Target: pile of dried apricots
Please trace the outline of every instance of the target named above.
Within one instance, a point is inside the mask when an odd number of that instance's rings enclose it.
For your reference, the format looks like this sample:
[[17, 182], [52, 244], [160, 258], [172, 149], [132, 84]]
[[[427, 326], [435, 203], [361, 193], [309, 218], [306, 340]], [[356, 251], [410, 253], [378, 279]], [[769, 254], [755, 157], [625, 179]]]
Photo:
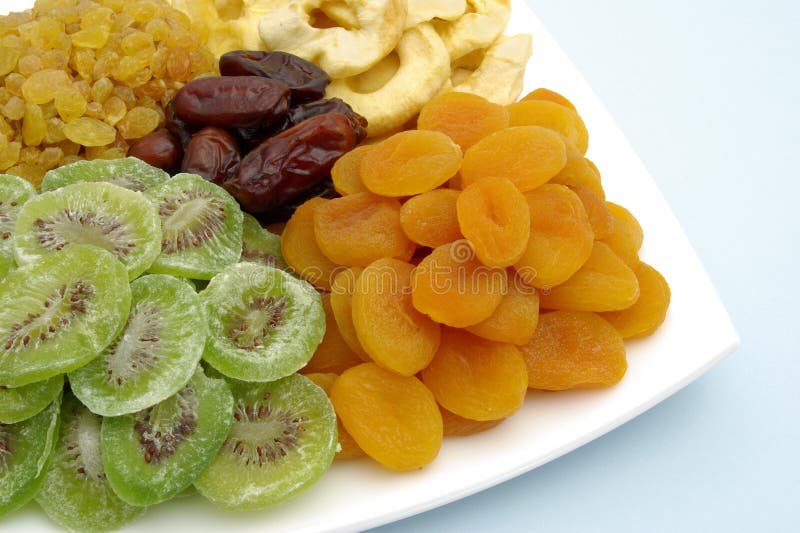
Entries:
[[506, 107], [472, 94], [450, 92], [433, 99], [422, 109], [415, 128], [348, 152], [333, 166], [332, 177], [339, 199], [314, 198], [301, 205], [282, 230], [282, 252], [288, 265], [322, 292], [328, 318], [325, 338], [304, 371], [328, 392], [340, 421], [341, 458], [367, 455], [392, 470], [420, 468], [436, 458], [444, 435], [465, 435], [491, 428], [521, 408], [528, 388], [553, 391], [614, 385], [627, 371], [624, 339], [649, 335], [665, 320], [671, 289], [660, 273], [637, 257], [644, 238], [641, 226], [628, 210], [606, 200], [598, 168], [585, 156], [588, 146], [587, 128], [571, 102], [554, 91], [539, 89]]

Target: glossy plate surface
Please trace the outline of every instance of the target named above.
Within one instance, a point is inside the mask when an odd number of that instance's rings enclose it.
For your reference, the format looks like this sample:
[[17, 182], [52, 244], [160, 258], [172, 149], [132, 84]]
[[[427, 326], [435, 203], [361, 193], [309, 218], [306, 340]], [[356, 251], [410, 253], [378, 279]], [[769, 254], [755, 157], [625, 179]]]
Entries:
[[[666, 322], [653, 337], [628, 343], [629, 371], [621, 383], [611, 389], [550, 394], [530, 392], [521, 412], [487, 433], [465, 438], [447, 439], [438, 460], [421, 471], [405, 474], [387, 472], [366, 460], [335, 464], [317, 485], [290, 501], [265, 511], [233, 514], [220, 511], [197, 495], [154, 507], [124, 531], [144, 532], [177, 530], [257, 532], [308, 532], [360, 530], [397, 520], [472, 494], [535, 468], [586, 443], [628, 421], [691, 382], [736, 348], [740, 340], [700, 261], [653, 180], [618, 127], [572, 63], [522, 0], [512, 0], [512, 18], [507, 33], [532, 32], [535, 52], [527, 70], [525, 92], [544, 86], [562, 93], [574, 102], [588, 126], [591, 138], [589, 156], [599, 166], [609, 200], [626, 206], [641, 222], [646, 235], [641, 257], [662, 272], [672, 287], [672, 303]], [[2, 519], [3, 532], [59, 531], [34, 504]], [[5, 0], [0, 11], [21, 9], [33, 4], [29, 0]]]

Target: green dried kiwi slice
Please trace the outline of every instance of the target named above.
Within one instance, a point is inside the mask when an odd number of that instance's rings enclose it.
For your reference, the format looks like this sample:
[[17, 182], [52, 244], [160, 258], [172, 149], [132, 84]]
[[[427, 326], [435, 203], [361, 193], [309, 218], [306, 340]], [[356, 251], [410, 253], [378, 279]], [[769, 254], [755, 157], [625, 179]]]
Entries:
[[335, 413], [324, 391], [304, 375], [294, 374], [274, 382], [261, 384], [231, 381], [234, 399], [233, 422], [230, 432], [215, 460], [194, 482], [199, 493], [219, 507], [232, 510], [263, 508], [287, 499], [303, 490], [318, 480], [331, 465], [337, 444], [337, 430]]
[[34, 416], [23, 421], [12, 424], [0, 424], [0, 517], [18, 509], [33, 498], [41, 486], [57, 439], [60, 416], [60, 393], [47, 407]]
[[21, 178], [6, 174], [0, 174], [0, 255], [13, 257], [13, 239], [16, 221], [19, 211], [26, 202], [37, 194], [32, 184]]
[[69, 379], [73, 393], [93, 412], [105, 416], [116, 416], [139, 411], [157, 404], [173, 395], [190, 380], [203, 353], [208, 331], [199, 296], [186, 280], [162, 274], [141, 276], [130, 284], [132, 300], [126, 326], [95, 360], [69, 374]]
[[17, 263], [22, 266], [44, 255], [78, 244], [91, 244], [105, 249], [110, 252], [125, 265], [130, 280], [134, 279], [147, 270], [159, 254], [161, 239], [161, 227], [157, 212], [152, 204], [143, 195], [109, 183], [76, 183], [32, 198], [20, 210], [15, 227], [14, 247]]
[[39, 413], [56, 399], [63, 389], [64, 380], [63, 375], [57, 375], [45, 380], [32, 383], [16, 388], [9, 388], [0, 384], [0, 423], [13, 424], [29, 419]]
[[104, 419], [101, 432], [101, 445], [104, 467], [109, 482], [117, 495], [130, 504], [142, 506], [152, 505], [165, 501], [182, 493], [215, 458], [227, 436], [233, 421], [233, 398], [229, 385], [223, 380], [206, 377], [199, 364], [192, 379], [176, 394], [156, 405], [136, 413]]
[[227, 266], [240, 260], [242, 248], [242, 212], [236, 200], [224, 189], [194, 174], [180, 173], [170, 180], [147, 190], [145, 194], [152, 200], [161, 219], [163, 235], [161, 246], [161, 253], [150, 268], [150, 272], [170, 274], [183, 277], [208, 280]]
[[127, 274], [123, 265], [105, 250], [90, 245], [77, 245], [47, 255], [12, 272], [0, 285], [0, 383], [10, 387], [19, 387], [79, 368], [95, 358], [113, 340], [124, 325], [130, 309], [131, 293]]
[[241, 261], [250, 261], [286, 270], [287, 266], [281, 252], [281, 239], [279, 235], [274, 234], [263, 228], [256, 218], [247, 213], [243, 213], [243, 244], [241, 256]]
[[204, 305], [209, 325], [209, 335], [203, 358], [224, 375], [245, 381], [272, 381], [291, 374], [304, 366], [311, 357], [322, 339], [325, 328], [325, 315], [320, 296], [310, 284], [278, 269], [250, 262], [244, 262], [230, 266], [211, 280], [200, 296]]
[[65, 186], [81, 182], [105, 182], [114, 184], [133, 191], [141, 192], [152, 186], [168, 180], [169, 174], [158, 168], [150, 165], [135, 157], [128, 157], [112, 160], [96, 159], [91, 161], [83, 160], [53, 169], [45, 173], [40, 188], [42, 192], [52, 191]]
[[63, 527], [72, 531], [104, 531], [116, 529], [133, 521], [143, 513], [146, 507], [128, 505], [114, 493], [106, 477], [101, 452], [101, 417], [91, 412], [70, 394], [65, 394], [61, 412], [61, 424], [55, 449], [40, 490], [34, 499], [51, 519]]
[[12, 255], [9, 253], [0, 250], [0, 282], [11, 272], [16, 268], [16, 265]]

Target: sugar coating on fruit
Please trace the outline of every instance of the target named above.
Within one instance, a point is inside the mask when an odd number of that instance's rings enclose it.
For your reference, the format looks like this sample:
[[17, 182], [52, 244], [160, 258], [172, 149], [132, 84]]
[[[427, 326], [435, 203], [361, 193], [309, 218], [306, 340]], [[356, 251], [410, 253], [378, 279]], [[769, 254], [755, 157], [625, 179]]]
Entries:
[[41, 184], [41, 192], [48, 192], [73, 183], [88, 181], [93, 182], [101, 181], [111, 183], [130, 190], [141, 192], [152, 186], [163, 182], [169, 179], [169, 175], [162, 170], [152, 166], [134, 157], [112, 160], [79, 161], [50, 170], [45, 174]]
[[30, 418], [40, 412], [57, 398], [63, 389], [64, 377], [60, 375], [42, 381], [36, 382], [17, 388], [10, 388], [0, 385], [0, 424], [13, 424]]

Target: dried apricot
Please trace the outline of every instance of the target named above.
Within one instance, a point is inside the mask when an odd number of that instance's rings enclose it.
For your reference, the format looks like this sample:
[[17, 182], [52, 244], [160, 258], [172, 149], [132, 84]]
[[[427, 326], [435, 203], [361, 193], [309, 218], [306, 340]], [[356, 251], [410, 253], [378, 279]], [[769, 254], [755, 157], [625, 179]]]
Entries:
[[460, 169], [461, 180], [464, 187], [480, 179], [488, 177], [504, 177], [509, 179], [523, 192], [535, 189], [549, 180], [563, 169], [567, 161], [566, 147], [561, 135], [551, 130], [538, 126], [520, 126], [507, 128], [484, 137], [465, 152], [463, 162]]
[[640, 295], [637, 301], [630, 307], [620, 311], [603, 313], [600, 315], [619, 331], [623, 338], [643, 337], [652, 334], [665, 320], [671, 297], [670, 287], [664, 277], [654, 268], [641, 261], [634, 270], [639, 283]]
[[638, 253], [642, 245], [644, 237], [642, 227], [632, 213], [625, 208], [617, 204], [611, 202], [607, 202], [607, 206], [614, 219], [613, 230], [602, 239], [616, 254], [632, 268], [636, 266], [639, 262]]
[[[341, 420], [337, 420], [337, 432], [340, 449], [335, 453], [334, 460], [340, 460], [358, 458], [366, 455], [347, 431], [342, 424]], [[326, 392], [326, 396], [330, 397], [330, 392], [334, 383], [339, 376], [335, 373], [307, 373], [305, 375]]]
[[548, 288], [562, 283], [571, 277], [581, 267], [591, 254], [593, 239], [593, 233], [588, 216], [579, 197], [567, 187], [554, 184], [547, 184], [524, 194], [530, 209], [530, 237], [522, 257], [514, 266], [521, 278], [528, 284], [538, 288]]
[[578, 113], [560, 104], [545, 100], [528, 100], [517, 102], [506, 107], [509, 113], [509, 121], [511, 126], [541, 126], [559, 133], [575, 145], [581, 153], [585, 154], [588, 148], [588, 131]]
[[539, 297], [537, 291], [523, 282], [520, 277], [514, 277], [509, 282], [508, 292], [504, 296], [499, 305], [491, 316], [485, 320], [465, 329], [471, 333], [486, 339], [518, 345], [527, 343], [533, 335], [538, 324], [539, 310]]
[[440, 341], [440, 326], [413, 307], [411, 295], [413, 265], [395, 259], [385, 258], [376, 261], [365, 268], [358, 278], [352, 300], [352, 318], [361, 345], [369, 356], [379, 365], [399, 374], [409, 376], [415, 374], [427, 366], [433, 358]]
[[359, 167], [361, 179], [366, 188], [377, 194], [393, 197], [409, 196], [426, 192], [434, 189], [446, 182], [457, 173], [462, 161], [462, 150], [446, 135], [437, 131], [410, 130], [398, 133], [373, 146], [364, 156]]
[[409, 198], [402, 206], [400, 212], [400, 221], [403, 231], [410, 240], [420, 245], [433, 248], [463, 238], [458, 221], [456, 203], [459, 196], [459, 191], [448, 189], [437, 189]]
[[457, 202], [457, 213], [459, 225], [462, 233], [470, 242], [478, 258], [485, 266], [504, 267], [511, 266], [520, 259], [527, 247], [531, 229], [530, 211], [526, 198], [508, 178], [487, 177], [468, 185], [459, 196]]
[[636, 276], [629, 266], [607, 245], [600, 241], [595, 241], [590, 256], [581, 268], [567, 281], [540, 294], [540, 307], [544, 309], [552, 309], [602, 312], [626, 309], [635, 303], [639, 296], [639, 286]]
[[444, 436], [469, 436], [486, 431], [495, 427], [506, 419], [501, 419], [481, 421], [471, 420], [460, 416], [445, 409], [440, 406], [440, 411], [442, 416]]
[[527, 369], [530, 388], [548, 390], [610, 386], [620, 381], [627, 369], [625, 342], [615, 328], [596, 314], [587, 312], [557, 311], [541, 315], [536, 333], [530, 342], [520, 347]]
[[571, 141], [565, 140], [567, 159], [566, 163], [562, 170], [550, 180], [550, 183], [562, 184], [573, 187], [578, 186], [583, 186], [588, 188], [593, 191], [596, 195], [605, 201], [605, 192], [602, 185], [599, 173], [595, 171], [590, 161], [584, 157]]
[[352, 267], [341, 271], [335, 276], [332, 283], [330, 300], [331, 308], [341, 336], [353, 352], [357, 354], [364, 362], [371, 360], [361, 345], [356, 332], [352, 316], [352, 296], [355, 292], [356, 282], [363, 269], [359, 267]]
[[417, 127], [421, 130], [435, 130], [446, 134], [464, 150], [468, 148], [487, 135], [508, 127], [509, 123], [508, 111], [503, 107], [475, 94], [453, 91], [442, 94], [430, 101], [421, 109], [417, 123]]
[[326, 257], [337, 264], [351, 266], [365, 266], [382, 257], [394, 257], [408, 260], [413, 254], [415, 246], [404, 234], [400, 224], [400, 204], [396, 199], [382, 197], [366, 191], [330, 200], [318, 206], [314, 213], [314, 228], [317, 245]]
[[313, 198], [302, 204], [287, 222], [281, 236], [281, 251], [286, 262], [297, 274], [310, 282], [318, 288], [329, 291], [337, 265], [327, 258], [318, 247], [314, 232], [314, 214], [317, 209], [330, 200], [319, 198]]
[[570, 187], [579, 197], [587, 213], [593, 232], [595, 239], [602, 240], [612, 232], [614, 225], [614, 217], [605, 201], [589, 188], [584, 186], [574, 186]]
[[326, 318], [326, 327], [324, 337], [311, 358], [302, 370], [303, 373], [312, 373], [316, 372], [329, 373], [340, 373], [349, 368], [363, 362], [361, 358], [351, 350], [340, 333], [331, 308], [331, 295], [322, 293], [322, 301]]
[[442, 418], [433, 395], [417, 377], [401, 376], [386, 370], [373, 363], [364, 363], [346, 371], [334, 382], [330, 396], [333, 405], [345, 428], [367, 455], [389, 469], [403, 471], [418, 469], [434, 460], [440, 449], [443, 436]]
[[522, 406], [528, 386], [527, 369], [521, 354], [515, 346], [479, 338], [459, 329], [443, 328], [441, 343], [432, 362], [422, 372], [423, 383], [430, 389], [439, 404], [451, 412], [472, 420], [493, 420], [509, 417]]
[[545, 88], [539, 88], [524, 96], [520, 101], [537, 100], [547, 100], [559, 104], [577, 112], [576, 108], [572, 102], [564, 96], [552, 90]]
[[484, 265], [476, 258], [471, 247], [466, 241], [460, 240], [436, 248], [420, 262], [413, 274], [412, 299], [414, 307], [437, 322], [454, 327], [467, 327], [478, 323], [490, 317], [500, 304], [507, 291], [507, 273], [505, 269], [492, 268]]
[[360, 192], [368, 192], [361, 179], [360, 170], [360, 164], [365, 154], [371, 149], [371, 145], [361, 145], [341, 156], [334, 164], [331, 170], [331, 176], [334, 188], [340, 195], [344, 196]]

